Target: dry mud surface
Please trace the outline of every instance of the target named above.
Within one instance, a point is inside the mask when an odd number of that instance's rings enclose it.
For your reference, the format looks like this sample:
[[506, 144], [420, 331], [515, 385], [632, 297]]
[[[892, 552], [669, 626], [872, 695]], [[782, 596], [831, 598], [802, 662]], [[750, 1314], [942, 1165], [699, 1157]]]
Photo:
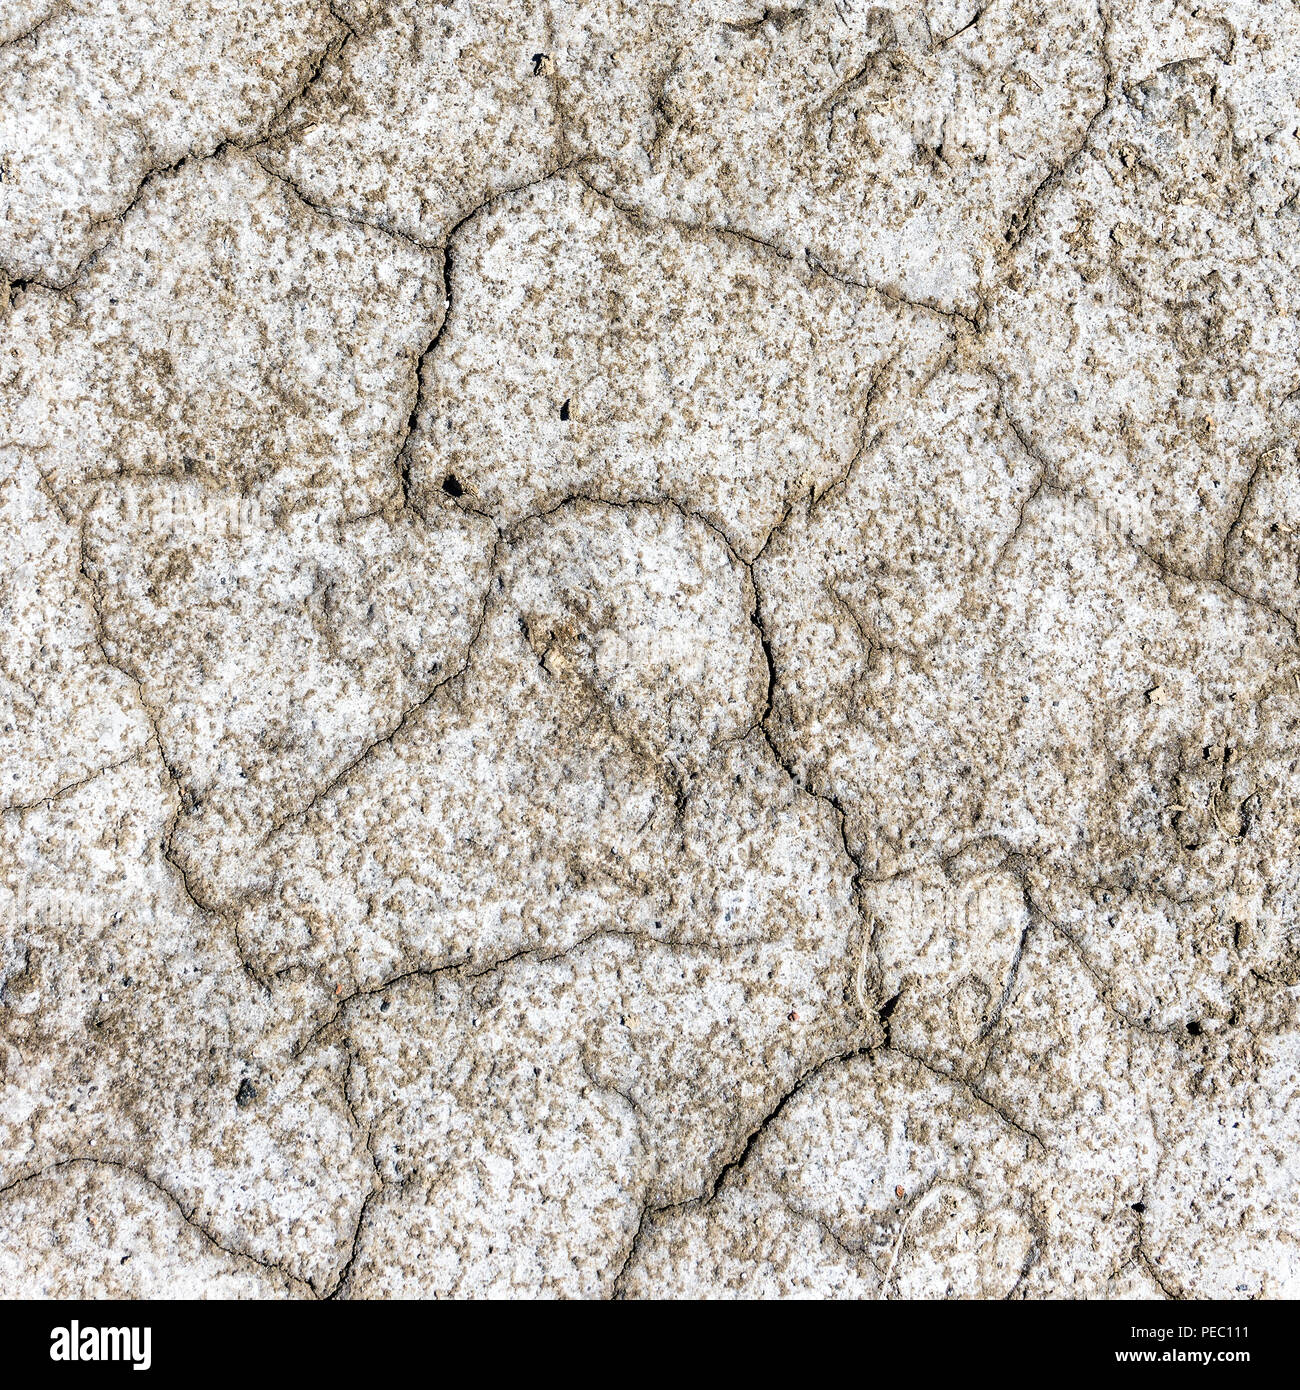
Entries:
[[0, 1291], [3, 1295], [1272, 1298], [1300, 1294], [1300, 646], [1300, 7], [1292, 0], [947, 0], [651, 3], [613, 0], [10, 0], [0, 17], [0, 730]]

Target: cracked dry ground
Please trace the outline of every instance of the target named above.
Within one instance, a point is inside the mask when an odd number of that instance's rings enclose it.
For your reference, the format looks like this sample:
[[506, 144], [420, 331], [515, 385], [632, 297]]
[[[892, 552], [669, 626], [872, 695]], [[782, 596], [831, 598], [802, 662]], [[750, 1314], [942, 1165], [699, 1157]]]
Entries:
[[11, 1295], [426, 1296], [1274, 1297], [1298, 1294], [1300, 534], [1300, 7], [1292, 0], [824, 2], [566, 0], [9, 0], [0, 19], [1, 514], [0, 1292]]

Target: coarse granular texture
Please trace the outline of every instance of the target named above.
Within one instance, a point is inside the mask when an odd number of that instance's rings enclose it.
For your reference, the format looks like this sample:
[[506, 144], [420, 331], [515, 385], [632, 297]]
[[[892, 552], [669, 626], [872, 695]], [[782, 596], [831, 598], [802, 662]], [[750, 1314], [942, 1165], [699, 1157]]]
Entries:
[[9, 0], [0, 24], [0, 896], [0, 1296], [1300, 1297], [1300, 7], [1296, 0], [790, 0]]

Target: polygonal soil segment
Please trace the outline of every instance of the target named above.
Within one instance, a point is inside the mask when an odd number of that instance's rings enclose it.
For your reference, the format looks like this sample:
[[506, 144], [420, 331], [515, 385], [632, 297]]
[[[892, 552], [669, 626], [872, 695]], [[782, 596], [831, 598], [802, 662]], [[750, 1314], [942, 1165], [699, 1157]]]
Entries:
[[757, 553], [796, 497], [823, 492], [844, 475], [862, 442], [864, 418], [874, 397], [888, 394], [893, 382], [930, 371], [952, 339], [942, 319], [791, 263], [742, 239], [698, 233], [627, 213], [567, 176], [498, 202], [466, 226], [456, 242], [449, 283], [451, 308], [435, 349], [425, 360], [420, 409], [410, 447], [412, 484], [423, 497], [447, 488], [507, 527], [576, 495], [621, 502], [671, 498], [714, 523], [746, 559]]
[[316, 509], [353, 516], [371, 512], [401, 492], [396, 459], [406, 434], [417, 360], [442, 321], [441, 257], [319, 214], [246, 154], [227, 151], [212, 159], [191, 161], [151, 182], [128, 217], [114, 228], [81, 280], [64, 296], [34, 286], [19, 295], [10, 316], [3, 384], [9, 443], [39, 455], [38, 467], [67, 505], [86, 506], [103, 483], [146, 478], [191, 479], [223, 495], [217, 501], [264, 517]]

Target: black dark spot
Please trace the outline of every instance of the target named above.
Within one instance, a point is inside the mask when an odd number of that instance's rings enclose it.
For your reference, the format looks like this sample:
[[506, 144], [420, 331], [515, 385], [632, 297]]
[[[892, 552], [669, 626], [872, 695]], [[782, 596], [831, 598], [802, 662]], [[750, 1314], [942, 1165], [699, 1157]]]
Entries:
[[890, 1020], [899, 1002], [901, 995], [901, 991], [883, 1005], [878, 1012], [878, 1017], [884, 1031], [884, 1045], [887, 1049], [891, 1044], [891, 1035]]
[[1132, 1204], [1132, 1209], [1139, 1214], [1143, 1214], [1146, 1209], [1145, 1204], [1140, 1201]]
[[546, 61], [549, 55], [541, 53], [535, 53], [532, 57], [533, 75], [540, 74], [543, 63]]
[[1192, 1021], [1187, 1024], [1187, 1032], [1193, 1036], [1201, 1036], [1204, 1032], [1204, 1025], [1199, 1021]]
[[236, 1095], [236, 1105], [240, 1108], [246, 1108], [256, 1099], [257, 1093], [249, 1078], [243, 1078]]
[[570, 418], [570, 400], [566, 399], [560, 409], [559, 415], [560, 421], [568, 421]]
[[442, 486], [442, 490], [449, 495], [455, 498], [463, 497], [464, 491], [463, 485], [459, 481], [454, 474], [449, 474], [443, 481]]

